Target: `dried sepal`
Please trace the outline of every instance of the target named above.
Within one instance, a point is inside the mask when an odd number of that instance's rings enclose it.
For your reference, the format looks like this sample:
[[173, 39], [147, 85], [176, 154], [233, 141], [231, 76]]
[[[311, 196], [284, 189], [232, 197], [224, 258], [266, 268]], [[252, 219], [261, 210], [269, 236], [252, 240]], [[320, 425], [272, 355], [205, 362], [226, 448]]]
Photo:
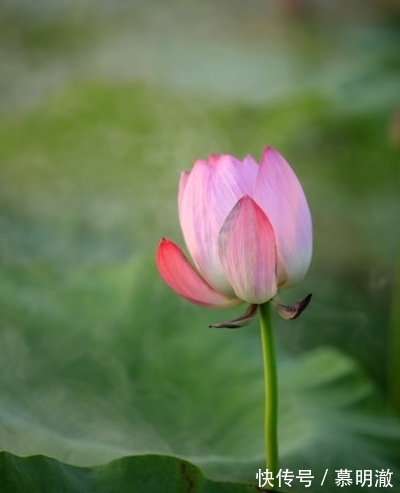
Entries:
[[298, 317], [305, 309], [308, 305], [311, 299], [312, 295], [310, 292], [304, 299], [296, 302], [293, 306], [282, 303], [278, 297], [279, 296], [275, 296], [272, 300], [272, 302], [276, 308], [279, 315], [286, 320], [292, 320]]
[[234, 329], [243, 327], [251, 323], [255, 316], [257, 312], [259, 305], [257, 304], [251, 304], [243, 315], [233, 320], [219, 323], [211, 324], [208, 328], [225, 328]]

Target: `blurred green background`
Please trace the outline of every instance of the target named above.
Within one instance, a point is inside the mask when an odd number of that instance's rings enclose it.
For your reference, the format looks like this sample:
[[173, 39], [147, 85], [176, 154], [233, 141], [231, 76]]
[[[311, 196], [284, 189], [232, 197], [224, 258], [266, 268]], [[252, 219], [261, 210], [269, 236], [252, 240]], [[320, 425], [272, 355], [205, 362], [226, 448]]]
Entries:
[[[281, 397], [280, 435], [282, 468], [309, 469], [321, 480], [326, 467], [330, 471], [324, 491], [335, 491], [334, 469], [392, 469], [395, 485], [400, 481], [400, 325], [398, 309], [400, 273], [394, 275], [399, 253], [400, 82], [400, 5], [396, 0], [342, 1], [188, 1], [0, 0], [0, 448], [20, 455], [42, 453], [74, 465], [94, 465], [130, 454], [165, 453], [190, 459], [212, 478], [254, 482], [257, 469], [263, 466], [263, 402], [261, 353], [257, 323], [239, 331], [209, 331], [208, 324], [240, 314], [203, 309], [178, 298], [160, 281], [154, 265], [155, 248], [162, 235], [182, 243], [176, 207], [179, 173], [210, 153], [229, 153], [241, 158], [250, 153], [258, 160], [265, 145], [275, 146], [293, 166], [307, 194], [314, 221], [314, 257], [305, 282], [281, 296], [289, 304], [312, 291], [313, 301], [301, 318], [290, 324], [275, 317]], [[295, 481], [298, 491], [321, 491], [317, 483], [309, 488]]]

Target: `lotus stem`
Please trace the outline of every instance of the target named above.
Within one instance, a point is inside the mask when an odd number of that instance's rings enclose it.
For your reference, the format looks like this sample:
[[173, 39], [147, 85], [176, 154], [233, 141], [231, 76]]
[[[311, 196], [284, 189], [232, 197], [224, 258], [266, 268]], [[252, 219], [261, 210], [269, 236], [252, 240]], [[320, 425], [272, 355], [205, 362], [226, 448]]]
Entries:
[[265, 401], [265, 441], [266, 467], [271, 474], [274, 479], [278, 472], [278, 438], [277, 434], [278, 416], [278, 393], [277, 374], [275, 350], [271, 318], [270, 301], [260, 305], [260, 318], [261, 338], [264, 369]]

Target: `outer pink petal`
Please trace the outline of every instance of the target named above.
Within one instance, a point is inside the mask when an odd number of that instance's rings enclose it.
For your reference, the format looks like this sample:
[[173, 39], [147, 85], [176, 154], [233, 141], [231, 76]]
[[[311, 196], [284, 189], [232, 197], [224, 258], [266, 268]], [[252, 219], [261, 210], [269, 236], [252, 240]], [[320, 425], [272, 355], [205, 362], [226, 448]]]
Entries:
[[178, 205], [180, 224], [185, 241], [191, 256], [202, 277], [214, 288], [218, 291], [223, 292], [229, 297], [233, 292], [225, 276], [218, 257], [217, 246], [217, 240], [218, 230], [214, 227], [213, 212], [210, 208], [209, 195], [209, 182], [213, 167], [205, 161], [197, 159], [192, 170], [189, 174], [182, 174], [179, 188]]
[[242, 299], [250, 303], [260, 304], [269, 300], [277, 293], [276, 276], [276, 248], [274, 231], [267, 217], [258, 205], [250, 197], [246, 196], [239, 200], [228, 216], [221, 230], [219, 237], [219, 252], [221, 261], [227, 276], [233, 287], [238, 298]]
[[211, 307], [226, 307], [240, 304], [242, 301], [236, 298], [231, 299], [216, 291], [209, 286], [197, 273], [192, 267], [179, 247], [172, 242], [163, 238], [158, 247], [156, 258], [157, 265], [160, 275], [168, 285], [180, 295], [190, 301], [199, 305]]
[[254, 198], [254, 193], [258, 170], [258, 165], [252, 157], [248, 156], [242, 162], [232, 156], [226, 154], [220, 156], [214, 160], [214, 164], [210, 178], [208, 193], [209, 197], [210, 207], [213, 213], [216, 228], [218, 233], [222, 226], [228, 215], [239, 199], [246, 195]]
[[228, 296], [232, 296], [234, 293], [224, 273], [218, 254], [218, 235], [224, 221], [235, 204], [243, 195], [253, 193], [257, 175], [258, 165], [254, 160], [248, 159], [243, 163], [229, 155], [211, 155], [209, 163], [202, 160], [197, 160], [189, 176], [185, 173], [181, 177], [178, 200], [179, 214], [182, 231], [189, 251], [201, 275], [212, 287]]
[[181, 204], [182, 198], [184, 194], [184, 191], [190, 175], [190, 172], [185, 171], [181, 173], [179, 184], [178, 199], [178, 212], [181, 208]]
[[310, 211], [301, 184], [290, 166], [282, 156], [274, 148], [268, 147], [264, 150], [259, 169], [255, 191], [255, 199], [268, 217], [273, 227], [276, 237], [278, 257], [278, 287], [288, 287], [297, 283], [303, 278], [310, 264], [312, 252], [312, 225]]

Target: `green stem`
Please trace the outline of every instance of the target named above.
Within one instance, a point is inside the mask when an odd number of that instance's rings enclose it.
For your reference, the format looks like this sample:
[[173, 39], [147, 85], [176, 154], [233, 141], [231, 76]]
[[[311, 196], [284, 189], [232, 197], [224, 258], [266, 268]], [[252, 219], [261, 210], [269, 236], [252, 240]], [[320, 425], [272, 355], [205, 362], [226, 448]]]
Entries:
[[278, 441], [277, 432], [278, 410], [278, 396], [277, 373], [275, 351], [270, 310], [270, 301], [260, 305], [260, 319], [261, 337], [264, 368], [265, 400], [265, 437], [266, 465], [269, 472], [272, 472], [274, 479], [278, 471]]

